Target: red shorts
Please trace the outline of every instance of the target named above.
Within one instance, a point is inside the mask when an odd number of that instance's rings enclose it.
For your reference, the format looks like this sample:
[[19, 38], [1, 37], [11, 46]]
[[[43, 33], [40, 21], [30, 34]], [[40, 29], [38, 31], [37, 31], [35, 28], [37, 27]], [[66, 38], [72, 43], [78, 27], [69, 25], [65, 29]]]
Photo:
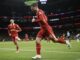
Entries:
[[54, 34], [52, 28], [49, 26], [45, 28], [40, 28], [42, 29], [38, 32], [37, 37], [41, 38], [45, 37], [49, 37], [50, 35]]
[[15, 37], [18, 37], [18, 34], [11, 34], [11, 38], [14, 42], [15, 41], [18, 39]]

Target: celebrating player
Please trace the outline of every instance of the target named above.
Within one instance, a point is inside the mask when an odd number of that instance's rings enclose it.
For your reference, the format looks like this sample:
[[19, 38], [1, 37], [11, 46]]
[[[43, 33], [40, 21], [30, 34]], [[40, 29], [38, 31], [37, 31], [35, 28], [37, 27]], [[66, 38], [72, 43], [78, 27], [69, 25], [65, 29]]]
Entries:
[[50, 38], [53, 42], [59, 42], [57, 43], [67, 44], [69, 47], [70, 45], [69, 41], [65, 41], [62, 36], [61, 38], [60, 36], [59, 40], [58, 37], [57, 39], [51, 27], [48, 23], [48, 21], [47, 17], [44, 12], [44, 11], [38, 8], [38, 5], [39, 4], [35, 3], [31, 5], [31, 10], [35, 12], [36, 12], [37, 19], [33, 18], [32, 21], [33, 22], [37, 22], [40, 26], [41, 28], [36, 37], [36, 51], [37, 55], [31, 58], [35, 59], [40, 58], [41, 58], [41, 54], [40, 56], [41, 52], [40, 54], [41, 46], [41, 40], [43, 37], [43, 36], [47, 37], [46, 36]]
[[16, 53], [20, 52], [19, 51], [19, 47], [17, 41], [17, 40], [21, 40], [20, 39], [18, 36], [18, 32], [22, 31], [21, 30], [21, 29], [18, 24], [15, 24], [13, 18], [12, 20], [11, 18], [10, 23], [8, 26], [8, 31], [9, 35], [12, 39], [12, 40], [16, 46]]

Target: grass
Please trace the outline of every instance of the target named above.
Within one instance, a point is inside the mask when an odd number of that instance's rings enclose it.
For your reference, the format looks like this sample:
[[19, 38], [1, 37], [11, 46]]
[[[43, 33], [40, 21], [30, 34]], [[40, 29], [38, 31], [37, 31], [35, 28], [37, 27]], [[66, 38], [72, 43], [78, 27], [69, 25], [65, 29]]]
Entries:
[[[42, 48], [41, 53], [42, 51], [41, 55], [42, 53], [42, 59], [40, 60], [80, 60], [80, 41], [79, 43], [75, 41], [71, 41], [71, 45], [72, 45], [71, 49], [69, 49], [66, 47], [67, 46], [63, 44], [53, 43], [52, 42], [48, 43], [46, 41], [42, 41]], [[30, 41], [26, 42], [24, 41], [20, 41], [18, 42], [20, 47], [20, 53], [15, 53], [15, 44], [14, 46], [13, 42], [9, 41], [10, 42], [0, 42], [0, 60], [32, 60], [32, 58], [30, 58], [36, 54], [35, 49], [35, 41]]]

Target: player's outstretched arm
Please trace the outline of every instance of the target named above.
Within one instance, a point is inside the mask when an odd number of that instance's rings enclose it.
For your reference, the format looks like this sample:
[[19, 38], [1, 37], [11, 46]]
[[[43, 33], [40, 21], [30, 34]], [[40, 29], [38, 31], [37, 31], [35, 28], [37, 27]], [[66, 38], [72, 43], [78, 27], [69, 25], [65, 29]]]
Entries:
[[22, 30], [18, 24], [17, 27], [18, 28], [17, 32], [21, 32]]

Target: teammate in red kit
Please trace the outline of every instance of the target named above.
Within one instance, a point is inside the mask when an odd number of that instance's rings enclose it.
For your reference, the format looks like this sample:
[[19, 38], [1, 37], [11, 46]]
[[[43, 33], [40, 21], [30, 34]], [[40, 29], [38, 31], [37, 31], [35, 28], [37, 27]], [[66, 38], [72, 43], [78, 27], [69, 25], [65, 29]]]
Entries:
[[47, 17], [44, 12], [44, 11], [38, 8], [38, 4], [37, 3], [33, 3], [35, 4], [32, 4], [31, 9], [32, 11], [36, 12], [37, 19], [33, 18], [32, 21], [33, 22], [37, 22], [40, 26], [41, 28], [36, 37], [36, 51], [37, 55], [31, 58], [35, 59], [40, 58], [41, 58], [41, 54], [40, 56], [41, 52], [40, 54], [41, 46], [41, 39], [44, 37], [48, 37], [54, 42], [65, 44], [67, 44], [70, 48], [70, 44], [69, 41], [64, 40], [63, 37], [57, 38], [56, 37], [51, 27], [48, 23], [48, 21]]
[[29, 39], [27, 32], [25, 35], [25, 40], [28, 41]]
[[18, 32], [22, 31], [21, 30], [21, 29], [18, 24], [15, 24], [13, 18], [12, 20], [11, 18], [10, 23], [8, 26], [8, 31], [9, 35], [12, 39], [12, 40], [16, 46], [16, 53], [20, 52], [19, 51], [19, 47], [17, 41], [17, 40], [21, 40], [20, 39], [18, 36]]

